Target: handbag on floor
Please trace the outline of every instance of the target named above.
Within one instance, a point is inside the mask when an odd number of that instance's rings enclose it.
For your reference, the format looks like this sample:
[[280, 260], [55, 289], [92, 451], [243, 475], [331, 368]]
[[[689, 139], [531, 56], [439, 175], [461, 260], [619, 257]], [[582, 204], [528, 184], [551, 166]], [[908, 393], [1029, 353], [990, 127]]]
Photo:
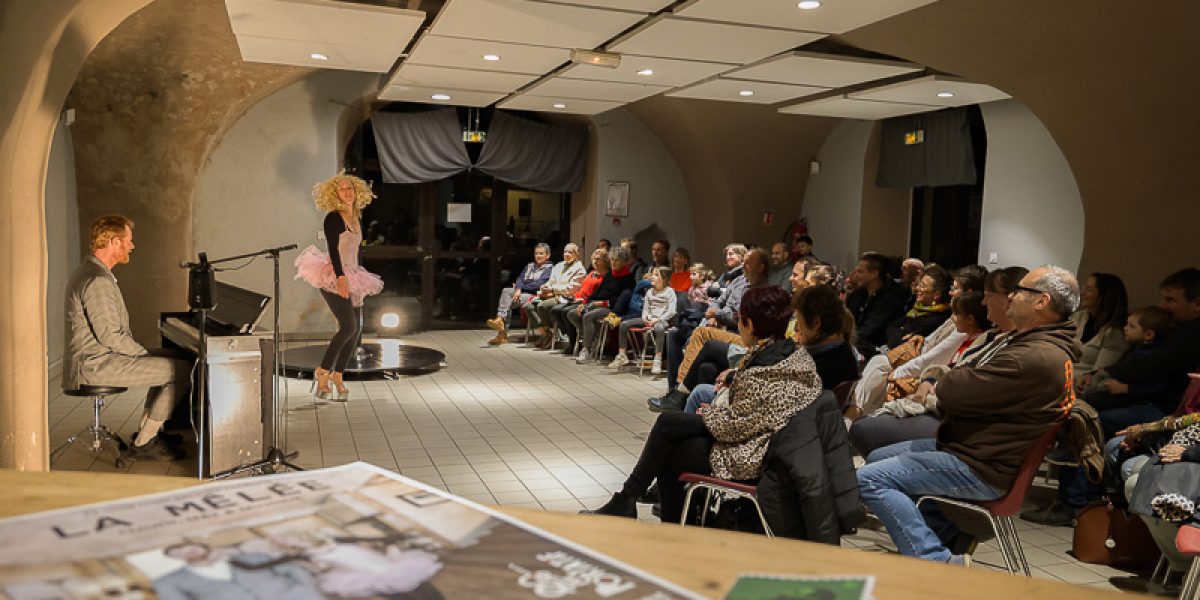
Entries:
[[1077, 559], [1086, 563], [1126, 567], [1150, 567], [1154, 565], [1161, 553], [1141, 518], [1123, 508], [1115, 507], [1110, 501], [1091, 505], [1084, 508], [1077, 515], [1073, 538], [1072, 552]]
[[898, 346], [889, 350], [886, 355], [892, 368], [894, 369], [913, 359], [920, 354], [924, 343], [924, 336], [913, 335]]

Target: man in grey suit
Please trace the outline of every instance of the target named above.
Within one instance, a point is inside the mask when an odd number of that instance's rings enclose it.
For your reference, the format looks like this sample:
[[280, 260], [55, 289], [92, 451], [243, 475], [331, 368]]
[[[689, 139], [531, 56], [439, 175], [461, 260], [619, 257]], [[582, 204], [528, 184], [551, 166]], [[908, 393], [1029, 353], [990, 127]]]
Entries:
[[66, 336], [62, 380], [63, 389], [77, 389], [80, 384], [149, 388], [139, 429], [128, 452], [129, 458], [148, 460], [172, 460], [180, 457], [180, 453], [166, 446], [157, 434], [170, 415], [175, 404], [186, 392], [192, 365], [161, 350], [151, 352], [134, 340], [130, 331], [129, 318], [121, 291], [111, 270], [115, 265], [128, 263], [134, 246], [132, 234], [133, 222], [126, 217], [114, 215], [100, 218], [90, 228], [90, 253], [75, 270], [68, 283], [65, 306]]
[[186, 542], [167, 547], [163, 551], [164, 555], [184, 561], [185, 565], [152, 581], [157, 595], [161, 600], [187, 600], [207, 598], [219, 598], [223, 600], [317, 600], [325, 597], [317, 588], [312, 574], [299, 561], [299, 557], [284, 557], [277, 559], [258, 553], [239, 553], [231, 554], [212, 551], [206, 544]]

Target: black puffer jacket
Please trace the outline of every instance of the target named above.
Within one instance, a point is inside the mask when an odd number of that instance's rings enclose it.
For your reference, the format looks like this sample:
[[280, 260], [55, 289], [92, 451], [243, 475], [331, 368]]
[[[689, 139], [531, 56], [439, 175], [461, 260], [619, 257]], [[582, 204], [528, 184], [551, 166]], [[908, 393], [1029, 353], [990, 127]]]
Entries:
[[757, 494], [765, 516], [774, 534], [778, 536], [838, 545], [842, 534], [851, 532], [865, 517], [860, 505], [858, 486], [846, 429], [833, 393], [826, 389], [812, 404], [792, 417], [788, 424], [772, 438], [764, 460], [763, 473], [758, 485]]

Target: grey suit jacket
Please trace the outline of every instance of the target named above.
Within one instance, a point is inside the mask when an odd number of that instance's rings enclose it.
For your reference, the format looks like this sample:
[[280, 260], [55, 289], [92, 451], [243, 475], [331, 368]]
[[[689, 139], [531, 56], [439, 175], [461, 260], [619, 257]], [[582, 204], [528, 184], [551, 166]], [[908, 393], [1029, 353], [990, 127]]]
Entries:
[[81, 380], [80, 374], [84, 371], [103, 371], [108, 361], [117, 356], [139, 356], [147, 354], [147, 350], [132, 338], [128, 314], [118, 282], [110, 270], [94, 256], [88, 255], [73, 273], [68, 283], [65, 302], [65, 338], [62, 379], [63, 389], [77, 389]]

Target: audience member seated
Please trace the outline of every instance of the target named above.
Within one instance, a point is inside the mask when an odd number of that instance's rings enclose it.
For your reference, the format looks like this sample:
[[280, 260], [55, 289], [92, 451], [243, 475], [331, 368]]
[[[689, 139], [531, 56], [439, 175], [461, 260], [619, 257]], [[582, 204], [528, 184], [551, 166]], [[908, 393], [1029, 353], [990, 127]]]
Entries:
[[[1168, 385], [1170, 381], [1155, 381], [1138, 378], [1141, 383], [1125, 384], [1109, 376], [1106, 370], [1083, 376], [1084, 400], [1098, 412], [1104, 439], [1109, 440], [1130, 426], [1160, 419], [1174, 410], [1182, 395], [1182, 388]], [[1025, 511], [1021, 516], [1026, 520], [1051, 525], [1070, 525], [1080, 509], [1104, 495], [1103, 485], [1088, 481], [1083, 469], [1078, 466], [1064, 466], [1059, 471], [1059, 486], [1057, 499], [1048, 508]], [[1134, 310], [1127, 318], [1123, 329], [1125, 340], [1129, 348], [1117, 363], [1109, 368], [1116, 370], [1127, 369], [1129, 364], [1157, 350], [1174, 324], [1171, 313], [1157, 305]], [[1183, 388], [1187, 385], [1186, 370], [1183, 379]]]
[[628, 252], [630, 257], [629, 268], [635, 282], [643, 280], [650, 266], [638, 256], [638, 243], [632, 238], [625, 238], [620, 241], [620, 247]]
[[652, 257], [650, 268], [659, 267], [672, 267], [670, 250], [671, 246], [670, 242], [664, 239], [658, 239], [653, 242], [651, 247]]
[[[923, 334], [913, 342], [917, 356], [907, 352], [900, 356], [893, 357], [891, 353], [875, 355], [867, 362], [845, 408], [845, 415], [851, 422], [875, 411], [883, 404], [888, 387], [894, 381], [900, 381], [904, 385], [917, 378], [924, 368], [938, 364], [947, 364], [954, 353], [962, 345], [965, 335], [958, 332], [951, 319], [946, 319], [929, 334]], [[986, 268], [979, 266], [969, 266], [958, 271], [951, 280], [949, 294], [951, 300], [963, 292], [974, 291], [982, 293]], [[933, 264], [927, 278], [935, 282], [945, 271]], [[914, 308], [910, 315], [919, 309]], [[900, 323], [910, 319], [902, 319]]]
[[586, 362], [591, 357], [590, 349], [598, 322], [611, 313], [610, 307], [624, 291], [634, 289], [635, 277], [630, 269], [631, 254], [623, 246], [613, 250], [610, 260], [610, 269], [604, 276], [596, 290], [588, 299], [587, 304], [582, 304], [567, 313], [567, 317], [581, 334], [582, 343], [580, 352], [576, 360], [580, 363]]
[[867, 457], [867, 464], [858, 471], [859, 491], [867, 507], [883, 522], [901, 554], [954, 564], [970, 564], [960, 534], [933, 503], [921, 511], [914, 500], [923, 495], [942, 495], [971, 500], [995, 500], [1006, 494], [1029, 448], [1067, 414], [1074, 401], [1071, 370], [1081, 351], [1068, 318], [1078, 307], [1079, 288], [1072, 273], [1058, 267], [1044, 266], [1027, 273], [1011, 296], [1009, 315], [1017, 329], [968, 365], [948, 371], [935, 385], [942, 419], [936, 438], [903, 442], [878, 449]]
[[689, 269], [689, 273], [691, 286], [687, 291], [687, 298], [694, 308], [699, 308], [702, 312], [707, 309], [707, 305], [710, 299], [708, 295], [708, 290], [715, 279], [713, 271], [703, 264], [698, 262], [692, 265]]
[[789, 292], [793, 291], [792, 285], [790, 281], [793, 269], [793, 264], [789, 259], [789, 255], [787, 247], [784, 243], [780, 242], [773, 245], [770, 254], [770, 267], [767, 278], [770, 285], [775, 285]]
[[878, 348], [886, 343], [887, 326], [903, 316], [909, 292], [890, 278], [889, 259], [881, 254], [869, 252], [863, 255], [850, 277], [856, 289], [846, 297], [846, 304], [855, 318], [857, 337], [855, 347], [866, 360], [878, 353]]
[[612, 245], [611, 241], [605, 238], [601, 238], [597, 243], [595, 250], [602, 250], [608, 252], [612, 249]]
[[669, 287], [678, 292], [686, 293], [690, 291], [693, 285], [691, 269], [692, 266], [690, 254], [687, 249], [680, 247], [673, 252], [671, 258], [671, 276], [669, 280]]
[[1106, 273], [1092, 273], [1085, 282], [1081, 290], [1081, 308], [1072, 317], [1078, 328], [1076, 337], [1083, 345], [1083, 352], [1080, 361], [1075, 370], [1077, 383], [1082, 383], [1082, 375], [1114, 365], [1128, 347], [1122, 331], [1128, 310], [1127, 292], [1123, 282], [1118, 276]]
[[811, 260], [819, 263], [823, 262], [813, 253], [814, 242], [812, 237], [806, 233], [795, 238], [792, 250], [791, 261], [798, 262], [806, 260]]
[[989, 338], [983, 333], [993, 326], [987, 317], [988, 310], [981, 292], [970, 291], [957, 295], [952, 302], [953, 312], [951, 321], [955, 328], [955, 337], [959, 342], [946, 362], [928, 365], [911, 378], [888, 378], [885, 387], [885, 402], [866, 417], [853, 422], [850, 429], [851, 444], [864, 457], [879, 448], [903, 441], [934, 437], [939, 424], [937, 405], [937, 396], [933, 393], [934, 385], [940, 376], [950, 369], [960, 364], [969, 364], [969, 360], [986, 347]]
[[1118, 489], [1126, 499], [1132, 498], [1140, 470], [1171, 440], [1175, 433], [1200, 422], [1200, 372], [1189, 373], [1191, 381], [1181, 401], [1174, 414], [1154, 422], [1132, 425], [1120, 431], [1105, 445], [1105, 469], [1117, 476]]
[[487, 325], [497, 332], [496, 336], [487, 342], [491, 345], [497, 345], [507, 343], [508, 316], [512, 310], [519, 307], [528, 309], [526, 305], [536, 298], [542, 286], [549, 280], [553, 266], [549, 261], [551, 250], [547, 244], [539, 243], [534, 250], [534, 261], [526, 265], [511, 287], [507, 287], [501, 292], [495, 317], [487, 321]]
[[659, 374], [662, 370], [662, 357], [665, 333], [676, 313], [677, 297], [676, 291], [667, 286], [672, 270], [668, 267], [656, 267], [651, 270], [650, 280], [652, 287], [644, 296], [640, 317], [622, 320], [619, 331], [618, 341], [619, 347], [617, 355], [608, 367], [617, 369], [630, 363], [627, 356], [628, 342], [631, 329], [636, 328], [648, 327], [652, 329], [655, 351], [651, 370], [652, 374]]
[[574, 292], [578, 289], [579, 283], [586, 274], [586, 268], [580, 260], [578, 245], [569, 242], [563, 249], [564, 260], [554, 266], [546, 283], [541, 286], [537, 298], [532, 301], [533, 310], [527, 310], [527, 317], [536, 328], [536, 332], [539, 337], [537, 344], [540, 347], [548, 348], [553, 341], [550, 335], [551, 322], [550, 311], [557, 305], [570, 303]]
[[728, 244], [724, 250], [724, 254], [727, 271], [715, 280], [714, 284], [709, 289], [709, 293], [710, 297], [719, 297], [730, 284], [742, 275], [742, 267], [745, 257], [749, 250], [743, 244]]
[[918, 338], [922, 341], [948, 320], [950, 315], [949, 294], [952, 283], [951, 275], [939, 265], [929, 264], [924, 270], [915, 287], [915, 302], [902, 318], [887, 327], [887, 348], [893, 349]]
[[[907, 291], [908, 295], [905, 307], [906, 311], [912, 307], [916, 300], [917, 292], [917, 287], [920, 282], [925, 270], [926, 266], [920, 259], [914, 258], [908, 258], [901, 261], [900, 272], [900, 285]], [[894, 258], [899, 261], [899, 256]]]
[[578, 331], [568, 315], [573, 313], [581, 306], [586, 304], [610, 270], [610, 260], [605, 250], [597, 249], [592, 254], [592, 269], [580, 282], [579, 288], [574, 294], [569, 303], [556, 304], [550, 311], [552, 321], [561, 333], [567, 337], [568, 343], [562, 354], [572, 354], [576, 342]]
[[665, 396], [648, 399], [648, 407], [655, 412], [671, 410], [678, 411], [684, 408], [688, 390], [700, 383], [707, 383], [698, 380], [699, 372], [690, 373], [691, 365], [698, 359], [712, 365], [709, 374], [713, 376], [729, 367], [731, 354], [739, 356], [745, 353], [746, 348], [740, 345], [740, 336], [730, 330], [737, 326], [738, 313], [744, 293], [752, 289], [769, 286], [766, 277], [769, 266], [769, 260], [763, 251], [758, 249], [748, 252], [744, 260], [743, 275], [732, 283], [720, 297], [706, 310], [704, 321], [688, 335], [677, 335], [682, 328], [676, 328], [675, 334], [667, 336], [667, 356], [669, 361], [668, 384], [671, 388]]
[[763, 458], [772, 435], [786, 425], [792, 416], [815, 401], [821, 391], [815, 364], [807, 352], [796, 352], [794, 343], [783, 336], [791, 312], [787, 293], [773, 286], [764, 286], [747, 292], [738, 317], [738, 328], [744, 345], [751, 350], [743, 360], [746, 365], [758, 365], [760, 355], [776, 357], [770, 366], [747, 366], [728, 382], [728, 388], [700, 414], [674, 412], [662, 414], [656, 419], [637, 462], [622, 488], [606, 504], [589, 513], [637, 518], [636, 499], [647, 491], [654, 479], [658, 481], [663, 523], [680, 522], [684, 489], [677, 477], [685, 471], [736, 481], [756, 482], [761, 473]]

